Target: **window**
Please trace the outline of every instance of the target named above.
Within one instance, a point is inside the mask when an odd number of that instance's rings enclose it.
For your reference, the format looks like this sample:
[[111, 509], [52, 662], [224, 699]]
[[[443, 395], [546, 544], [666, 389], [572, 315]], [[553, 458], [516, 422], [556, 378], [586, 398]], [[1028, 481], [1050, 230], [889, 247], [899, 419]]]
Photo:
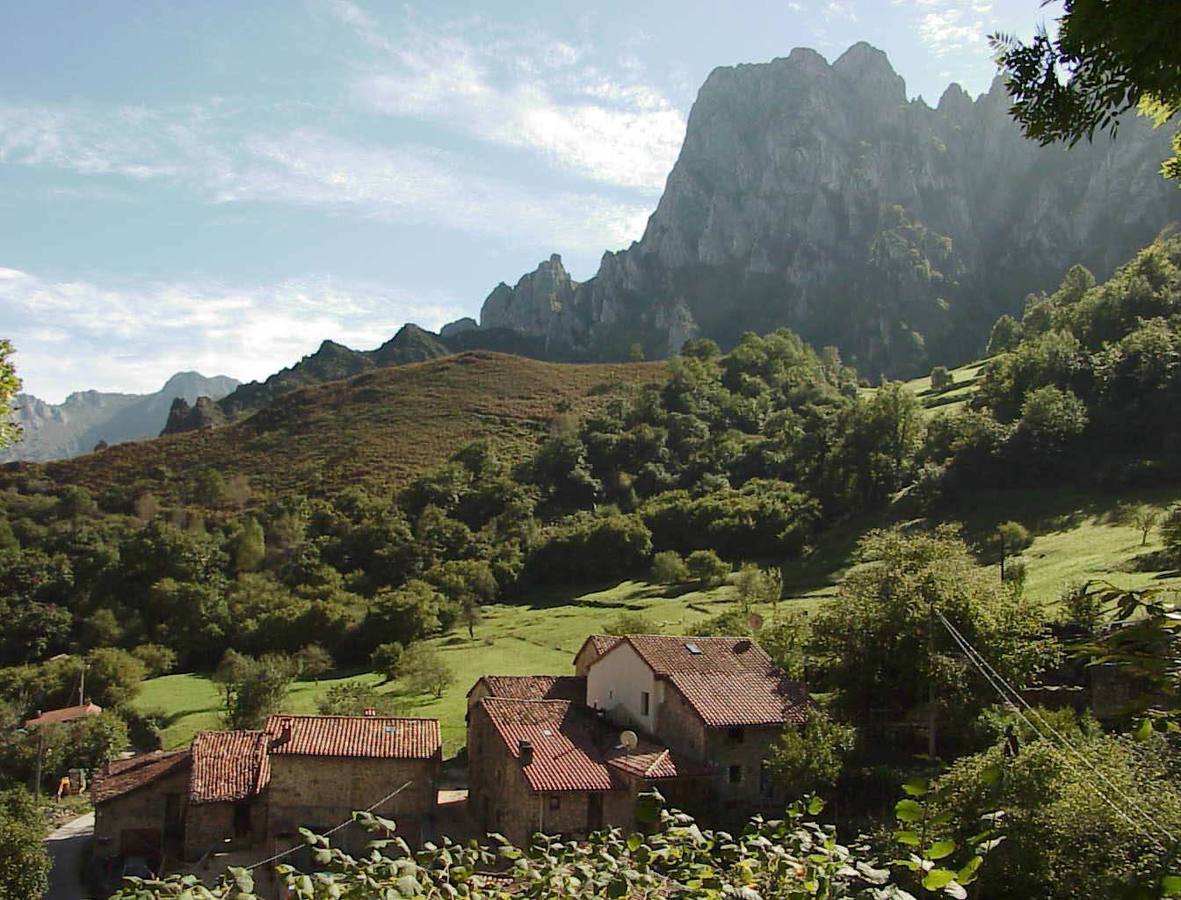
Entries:
[[641, 692], [641, 715], [648, 716], [650, 712], [650, 692]]
[[728, 740], [732, 743], [742, 743], [744, 740], [744, 729], [741, 727], [731, 727], [728, 731]]
[[730, 783], [737, 784], [742, 782], [743, 775], [742, 766], [740, 765], [730, 765], [728, 772], [728, 779]]
[[548, 801], [548, 807], [551, 812], [560, 810], [560, 796], [556, 795], [550, 795]]

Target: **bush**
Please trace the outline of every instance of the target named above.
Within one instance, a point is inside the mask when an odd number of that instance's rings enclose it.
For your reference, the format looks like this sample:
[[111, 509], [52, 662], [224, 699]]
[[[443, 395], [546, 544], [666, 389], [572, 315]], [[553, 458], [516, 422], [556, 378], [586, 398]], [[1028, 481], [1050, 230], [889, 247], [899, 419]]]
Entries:
[[394, 641], [381, 644], [373, 652], [370, 659], [373, 670], [384, 676], [387, 682], [397, 677], [404, 650], [402, 643]]
[[607, 578], [620, 577], [634, 572], [642, 566], [652, 552], [651, 532], [637, 516], [615, 514], [599, 516], [582, 514], [553, 530], [542, 544], [534, 550], [526, 567], [534, 580], [543, 583], [560, 583], [572, 581], [597, 581]]
[[683, 584], [689, 580], [689, 572], [685, 562], [679, 554], [672, 550], [655, 553], [651, 569], [651, 577], [654, 582], [661, 584]]
[[653, 620], [639, 613], [622, 613], [613, 620], [605, 625], [603, 629], [604, 633], [613, 636], [621, 636], [631, 634], [659, 634], [661, 630], [660, 626]]
[[381, 693], [371, 686], [360, 682], [348, 682], [331, 686], [317, 704], [317, 710], [322, 715], [362, 716], [370, 709], [382, 716], [397, 716], [402, 714], [402, 709], [396, 698], [387, 693]]
[[794, 796], [835, 785], [841, 774], [846, 759], [856, 743], [856, 728], [833, 721], [821, 709], [811, 709], [803, 725], [788, 724], [772, 748], [768, 764], [773, 779]]
[[712, 550], [696, 550], [691, 553], [686, 562], [689, 573], [702, 589], [718, 586], [723, 583], [731, 568]]
[[48, 879], [51, 863], [44, 842], [47, 830], [43, 816], [28, 793], [22, 789], [0, 792], [0, 900], [26, 900], [43, 896], [48, 888]]
[[131, 654], [144, 665], [148, 677], [155, 678], [169, 673], [175, 668], [177, 661], [177, 654], [168, 647], [158, 644], [140, 644], [132, 650]]
[[301, 679], [315, 679], [335, 669], [335, 662], [331, 654], [321, 644], [313, 643], [304, 646], [295, 656], [295, 661]]
[[782, 590], [782, 574], [778, 568], [763, 568], [753, 564], [745, 564], [733, 579], [738, 593], [738, 602], [745, 607], [762, 603], [778, 603]]
[[402, 656], [397, 671], [398, 677], [404, 680], [412, 692], [419, 693], [428, 693], [439, 699], [455, 679], [454, 673], [435, 649], [426, 644], [418, 643], [408, 648]]
[[930, 378], [931, 386], [934, 391], [945, 391], [954, 385], [954, 378], [950, 371], [944, 366], [938, 366], [933, 368], [930, 374]]

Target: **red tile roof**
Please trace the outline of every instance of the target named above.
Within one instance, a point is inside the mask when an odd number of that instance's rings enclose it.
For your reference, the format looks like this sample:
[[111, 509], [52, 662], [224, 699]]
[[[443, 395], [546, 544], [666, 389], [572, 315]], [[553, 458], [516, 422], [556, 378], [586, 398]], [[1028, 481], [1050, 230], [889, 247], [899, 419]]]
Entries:
[[193, 803], [225, 802], [242, 800], [260, 793], [269, 784], [270, 774], [268, 743], [271, 736], [261, 731], [231, 731], [227, 732], [201, 732], [194, 738], [191, 749], [193, 762], [188, 796]]
[[622, 639], [630, 644], [657, 676], [667, 676], [676, 673], [708, 674], [767, 673], [775, 670], [775, 665], [758, 644], [746, 637], [710, 637], [643, 635], [627, 635]]
[[599, 656], [601, 656], [611, 649], [622, 639], [618, 636], [601, 634], [591, 634], [587, 640], [592, 643]]
[[550, 699], [563, 699], [585, 704], [586, 690], [586, 678], [576, 676], [534, 675], [521, 676], [485, 675], [473, 686], [472, 692], [482, 681], [487, 688], [490, 696], [511, 699], [531, 700]]
[[82, 717], [102, 714], [103, 708], [93, 703], [86, 704], [46, 711], [34, 718], [26, 720], [24, 724], [26, 728], [42, 725], [67, 722]]
[[746, 637], [720, 637], [628, 635], [621, 639], [631, 646], [657, 677], [668, 679], [708, 727], [802, 723], [810, 700], [803, 685], [786, 677], [757, 643]]
[[654, 779], [703, 774], [709, 770], [675, 756], [666, 748], [645, 740], [631, 753], [618, 745], [618, 731], [601, 721], [588, 708], [563, 700], [521, 700], [487, 697], [480, 701], [511, 755], [520, 759], [520, 741], [528, 741], [532, 746], [533, 761], [521, 768], [528, 785], [534, 792], [604, 791], [624, 788], [623, 775]]
[[192, 759], [188, 750], [173, 751], [155, 751], [111, 762], [95, 772], [91, 785], [92, 802], [97, 805], [114, 799], [153, 782], [188, 765]]
[[[275, 755], [299, 754], [319, 756], [420, 759], [429, 759], [441, 754], [442, 746], [438, 720], [433, 719], [371, 716], [304, 716], [276, 715], [269, 718], [265, 730], [271, 735], [270, 754]], [[291, 730], [289, 740], [282, 739], [287, 724]]]
[[677, 673], [669, 676], [669, 681], [682, 695], [707, 726], [716, 727], [767, 725], [804, 722], [810, 700], [803, 686], [782, 675], [746, 673], [715, 675]]

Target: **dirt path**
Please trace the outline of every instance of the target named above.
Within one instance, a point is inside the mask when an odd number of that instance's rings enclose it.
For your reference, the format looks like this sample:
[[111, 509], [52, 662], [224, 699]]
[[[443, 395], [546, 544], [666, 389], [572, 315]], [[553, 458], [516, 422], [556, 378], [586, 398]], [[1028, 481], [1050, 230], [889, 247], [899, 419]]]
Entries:
[[46, 843], [53, 864], [45, 900], [82, 900], [85, 896], [80, 878], [84, 851], [92, 839], [95, 820], [94, 814], [90, 813], [67, 823], [50, 834]]

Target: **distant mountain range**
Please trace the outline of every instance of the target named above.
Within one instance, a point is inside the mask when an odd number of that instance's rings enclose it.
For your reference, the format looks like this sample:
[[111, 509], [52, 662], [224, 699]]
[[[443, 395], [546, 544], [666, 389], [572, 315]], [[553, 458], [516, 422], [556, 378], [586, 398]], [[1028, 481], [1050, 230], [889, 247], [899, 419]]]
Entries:
[[18, 394], [14, 400], [15, 417], [22, 429], [21, 441], [0, 453], [0, 462], [25, 461], [44, 461], [67, 458], [90, 452], [101, 442], [108, 445], [157, 436], [166, 423], [174, 398], [193, 403], [199, 397], [221, 398], [239, 385], [238, 380], [225, 376], [207, 377], [195, 372], [182, 372], [171, 376], [159, 391], [146, 395], [81, 391], [70, 394], [62, 404], [50, 404], [28, 394]]

